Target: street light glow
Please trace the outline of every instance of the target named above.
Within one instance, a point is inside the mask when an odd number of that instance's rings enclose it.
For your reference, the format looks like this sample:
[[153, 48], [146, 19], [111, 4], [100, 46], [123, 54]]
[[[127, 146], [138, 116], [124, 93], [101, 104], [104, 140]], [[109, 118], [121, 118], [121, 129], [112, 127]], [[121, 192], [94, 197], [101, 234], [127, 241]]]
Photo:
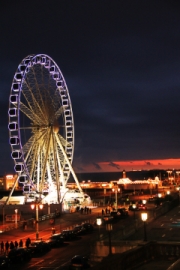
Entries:
[[141, 218], [143, 222], [144, 220], [144, 223], [147, 219], [147, 213], [141, 213]]
[[101, 218], [97, 218], [96, 221], [98, 226], [100, 226], [102, 223], [102, 219]]

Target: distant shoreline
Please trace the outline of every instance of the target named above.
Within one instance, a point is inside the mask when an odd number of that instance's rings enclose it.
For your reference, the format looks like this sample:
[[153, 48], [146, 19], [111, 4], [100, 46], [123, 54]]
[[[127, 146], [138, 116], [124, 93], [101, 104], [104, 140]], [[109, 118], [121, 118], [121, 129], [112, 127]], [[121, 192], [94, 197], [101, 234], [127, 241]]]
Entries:
[[[79, 182], [85, 181], [100, 182], [108, 182], [113, 180], [117, 180], [121, 178], [123, 178], [123, 171], [119, 171], [121, 172], [108, 172], [82, 173], [76, 173]], [[168, 174], [166, 170], [143, 170], [139, 171], [126, 171], [126, 177], [133, 181], [138, 180], [146, 180], [150, 178], [153, 179], [157, 176], [160, 180], [164, 180], [168, 178]], [[68, 182], [74, 182], [71, 178], [70, 179]]]

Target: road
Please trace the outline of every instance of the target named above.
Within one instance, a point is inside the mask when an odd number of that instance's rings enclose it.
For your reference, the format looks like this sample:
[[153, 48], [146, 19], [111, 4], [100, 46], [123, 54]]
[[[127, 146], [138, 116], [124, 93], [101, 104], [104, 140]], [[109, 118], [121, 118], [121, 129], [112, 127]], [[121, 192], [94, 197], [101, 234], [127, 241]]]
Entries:
[[[107, 256], [108, 248], [108, 244], [105, 246], [100, 243], [107, 242], [107, 233], [104, 226], [98, 227], [96, 225], [94, 232], [91, 234], [83, 236], [79, 239], [71, 242], [67, 242], [63, 247], [53, 249], [43, 256], [37, 258], [33, 258], [25, 265], [14, 265], [9, 269], [13, 270], [17, 269], [22, 270], [26, 269], [35, 270], [51, 270], [68, 269], [69, 262], [72, 257], [77, 254], [86, 255], [90, 256], [90, 261], [92, 265], [95, 265], [98, 260], [98, 253], [101, 256]], [[180, 242], [180, 223], [177, 222], [180, 218], [180, 208], [178, 207], [153, 222], [147, 224], [147, 232], [148, 240], [172, 240], [179, 237]], [[66, 213], [61, 216], [61, 218], [56, 219], [55, 226], [56, 232], [59, 232], [64, 229], [68, 228], [86, 221], [93, 223], [95, 222], [96, 217], [102, 213], [102, 207], [93, 209], [91, 214], [71, 213]], [[129, 211], [129, 217], [126, 219], [122, 219], [113, 224], [112, 241], [120, 241], [123, 239], [118, 235], [122, 227], [128, 229], [130, 225], [136, 227], [136, 220], [140, 220], [141, 211], [136, 211], [134, 216], [134, 212]], [[1, 240], [5, 241], [18, 240], [23, 239], [24, 243], [28, 236], [31, 240], [35, 239], [35, 228], [29, 227], [26, 231], [19, 229], [14, 230], [1, 234]], [[48, 239], [53, 232], [48, 220], [42, 222], [39, 224], [40, 232], [40, 237], [44, 240]], [[135, 234], [127, 239], [141, 241], [143, 240], [143, 228], [140, 228]], [[149, 218], [153, 216], [153, 204], [148, 210], [148, 214]], [[122, 246], [120, 250], [125, 251], [126, 247]], [[127, 246], [127, 249], [132, 248]]]
[[[29, 269], [33, 270], [44, 269], [52, 270], [63, 269], [67, 269], [67, 265], [69, 265], [69, 262], [72, 257], [77, 254], [88, 255], [88, 256], [92, 253], [92, 249], [94, 244], [98, 239], [99, 235], [99, 231], [96, 227], [92, 234], [86, 235], [75, 240], [70, 242], [66, 242], [62, 247], [53, 249], [46, 254], [40, 257], [36, 258], [32, 258], [30, 262], [25, 265], [16, 264], [11, 266], [10, 270], [19, 269]], [[71, 213], [67, 213], [63, 214], [61, 218], [57, 218], [54, 226], [57, 233], [64, 229], [71, 228], [77, 224], [81, 224], [83, 222], [87, 222], [94, 223], [97, 216], [101, 214], [101, 208], [94, 208], [90, 214], [82, 214], [79, 212]], [[24, 244], [27, 237], [30, 237], [31, 241], [35, 240], [35, 228], [32, 226], [24, 230], [20, 228], [2, 233], [1, 236], [0, 241], [13, 241], [23, 239]], [[49, 219], [45, 221], [39, 223], [40, 232], [39, 233], [39, 237], [46, 241], [52, 234], [52, 227], [49, 223]]]
[[[18, 269], [43, 270], [43, 269], [50, 270], [67, 269], [70, 260], [74, 255], [78, 254], [85, 255], [89, 256], [91, 264], [94, 265], [98, 259], [98, 252], [103, 256], [108, 255], [105, 253], [102, 254], [103, 248], [99, 243], [99, 238], [103, 240], [107, 239], [107, 233], [104, 226], [98, 227], [96, 226], [94, 231], [92, 234], [86, 235], [74, 241], [70, 242], [66, 242], [65, 245], [59, 248], [52, 249], [51, 251], [44, 255], [40, 257], [36, 258], [32, 258], [30, 262], [25, 265], [18, 265]], [[72, 213], [67, 213], [63, 214], [61, 218], [56, 219], [55, 226], [56, 232], [60, 232], [62, 230], [67, 228], [71, 228], [75, 225], [87, 221], [91, 223], [94, 223], [96, 219], [102, 212], [102, 208], [94, 208], [90, 214]], [[32, 241], [35, 239], [35, 228], [29, 227], [25, 231], [21, 228], [14, 230], [9, 231], [1, 234], [1, 238], [4, 242], [9, 241], [13, 241], [23, 239], [24, 244], [27, 237], [30, 237]], [[40, 229], [39, 236], [44, 240], [48, 239], [52, 233], [52, 228], [50, 225], [48, 220], [47, 220], [40, 223], [39, 226]], [[130, 215], [127, 219], [121, 220], [113, 224], [112, 240], [113, 236], [116, 237], [115, 233], [119, 230], [120, 226], [128, 226], [128, 224], [134, 222], [134, 218], [133, 213], [130, 212]], [[13, 265], [10, 269], [12, 270], [17, 269], [17, 265]], [[97, 246], [102, 250], [97, 251]], [[106, 245], [105, 252], [108, 250]]]
[[[161, 216], [157, 219], [152, 222], [147, 222], [146, 230], [147, 232], [147, 236], [148, 240], [159, 241], [180, 241], [180, 206], [174, 208], [170, 211], [165, 214], [166, 215]], [[140, 228], [134, 235], [128, 238], [130, 240], [138, 240], [143, 239], [143, 235], [144, 233], [143, 228]]]

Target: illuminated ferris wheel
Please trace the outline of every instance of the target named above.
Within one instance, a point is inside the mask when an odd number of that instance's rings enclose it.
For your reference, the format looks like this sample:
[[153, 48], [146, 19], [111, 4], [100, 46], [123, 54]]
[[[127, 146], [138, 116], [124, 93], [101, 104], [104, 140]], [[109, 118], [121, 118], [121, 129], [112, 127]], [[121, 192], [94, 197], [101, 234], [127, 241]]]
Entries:
[[46, 192], [51, 192], [56, 190], [57, 196], [57, 202], [60, 202], [60, 190], [66, 186], [71, 173], [80, 191], [82, 191], [77, 178], [72, 167], [74, 148], [74, 123], [71, 102], [68, 89], [64, 78], [58, 66], [49, 56], [42, 54], [26, 56], [19, 65], [13, 79], [9, 101], [9, 133], [12, 155], [15, 165], [14, 169], [18, 175], [18, 181], [23, 187], [24, 193], [30, 193], [34, 190], [41, 193]]

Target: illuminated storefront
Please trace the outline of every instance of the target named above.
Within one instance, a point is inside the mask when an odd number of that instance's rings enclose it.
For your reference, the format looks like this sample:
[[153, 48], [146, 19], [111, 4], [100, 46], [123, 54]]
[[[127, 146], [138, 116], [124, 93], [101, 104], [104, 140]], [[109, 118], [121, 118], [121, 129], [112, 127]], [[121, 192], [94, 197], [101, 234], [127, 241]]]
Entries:
[[[5, 178], [4, 185], [4, 190], [9, 190], [13, 187], [15, 180], [16, 182], [17, 175], [14, 175], [11, 174], [7, 175], [3, 178]], [[17, 181], [15, 188], [16, 189], [18, 189], [18, 183]]]

